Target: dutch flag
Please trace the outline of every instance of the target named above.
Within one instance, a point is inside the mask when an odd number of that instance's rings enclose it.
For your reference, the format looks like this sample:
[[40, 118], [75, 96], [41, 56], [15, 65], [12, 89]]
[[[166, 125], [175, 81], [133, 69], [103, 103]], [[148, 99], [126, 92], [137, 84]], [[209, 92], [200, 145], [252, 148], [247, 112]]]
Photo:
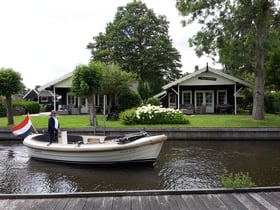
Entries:
[[29, 135], [33, 133], [34, 133], [34, 128], [31, 121], [29, 117], [29, 115], [27, 115], [22, 122], [17, 125], [15, 125], [12, 129], [12, 133], [16, 136], [20, 136], [18, 137], [24, 138]]

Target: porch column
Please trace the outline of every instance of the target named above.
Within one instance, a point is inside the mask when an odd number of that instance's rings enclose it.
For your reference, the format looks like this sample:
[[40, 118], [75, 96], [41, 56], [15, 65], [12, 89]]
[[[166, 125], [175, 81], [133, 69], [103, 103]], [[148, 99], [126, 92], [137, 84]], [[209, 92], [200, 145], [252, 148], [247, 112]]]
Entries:
[[178, 109], [177, 107], [178, 111], [180, 108], [180, 87], [178, 83], [178, 91], [177, 98], [177, 102], [178, 106], [177, 104]]
[[236, 91], [237, 91], [236, 88], [236, 83], [234, 83], [234, 105], [235, 109], [234, 112], [236, 116], [237, 112], [237, 105], [236, 94], [237, 96]]
[[54, 103], [53, 101], [54, 105], [53, 103], [54, 107], [54, 110], [56, 110], [56, 94], [55, 87], [54, 85], [53, 94], [54, 94], [53, 99]]

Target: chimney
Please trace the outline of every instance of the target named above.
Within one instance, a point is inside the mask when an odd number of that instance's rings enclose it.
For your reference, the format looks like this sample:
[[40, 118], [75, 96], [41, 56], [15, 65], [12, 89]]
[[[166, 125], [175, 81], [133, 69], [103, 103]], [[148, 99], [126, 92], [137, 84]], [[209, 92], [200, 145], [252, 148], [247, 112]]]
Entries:
[[195, 69], [193, 70], [198, 71], [199, 70], [199, 66], [197, 65], [195, 65]]

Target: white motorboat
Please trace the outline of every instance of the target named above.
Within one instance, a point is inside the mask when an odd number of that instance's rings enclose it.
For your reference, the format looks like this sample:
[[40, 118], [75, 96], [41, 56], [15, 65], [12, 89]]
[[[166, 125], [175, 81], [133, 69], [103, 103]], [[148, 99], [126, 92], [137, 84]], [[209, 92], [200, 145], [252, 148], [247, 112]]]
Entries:
[[32, 158], [50, 161], [81, 164], [113, 164], [137, 162], [148, 163], [153, 163], [157, 158], [161, 150], [163, 143], [167, 139], [166, 135], [162, 135], [150, 136], [146, 131], [126, 135], [121, 137], [115, 137], [115, 138], [103, 136], [75, 135], [67, 135], [67, 131], [62, 131], [57, 143], [48, 144], [48, 134], [34, 134], [27, 136], [22, 143], [29, 148], [29, 154]]

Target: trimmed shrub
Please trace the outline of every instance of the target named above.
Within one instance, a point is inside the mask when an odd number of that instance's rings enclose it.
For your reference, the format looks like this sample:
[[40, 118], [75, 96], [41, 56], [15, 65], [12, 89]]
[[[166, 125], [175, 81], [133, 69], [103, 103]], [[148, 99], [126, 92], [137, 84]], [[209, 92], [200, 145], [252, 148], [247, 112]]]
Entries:
[[132, 90], [128, 89], [124, 91], [118, 96], [118, 107], [120, 111], [124, 111], [124, 110], [133, 108], [134, 107], [140, 106], [142, 101], [140, 95], [136, 92]]
[[123, 124], [129, 125], [136, 124], [136, 120], [135, 122], [136, 116], [136, 109], [134, 108], [130, 109], [124, 111], [120, 113], [120, 118]]
[[155, 105], [156, 106], [160, 106], [161, 104], [161, 103], [160, 99], [156, 98], [151, 97], [153, 98], [148, 98], [146, 102], [144, 103], [146, 104]]
[[40, 111], [40, 107], [39, 103], [32, 101], [16, 100], [14, 101], [13, 102], [13, 107], [21, 107], [25, 109], [25, 114], [30, 113], [28, 114], [33, 114], [41, 112]]

